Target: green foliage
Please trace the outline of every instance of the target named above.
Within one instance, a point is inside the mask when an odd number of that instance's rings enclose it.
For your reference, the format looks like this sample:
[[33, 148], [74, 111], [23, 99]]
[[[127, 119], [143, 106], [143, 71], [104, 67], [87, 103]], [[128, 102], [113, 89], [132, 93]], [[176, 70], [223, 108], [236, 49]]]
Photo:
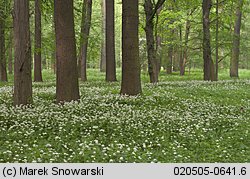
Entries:
[[[164, 59], [168, 59], [167, 55], [168, 48], [173, 46], [179, 48], [179, 49], [184, 47], [186, 42], [185, 40], [186, 22], [190, 20], [190, 31], [188, 43], [188, 58], [187, 65], [194, 67], [194, 66], [202, 68], [203, 64], [202, 55], [202, 41], [203, 37], [202, 16], [202, 1], [198, 0], [184, 0], [182, 1], [167, 1], [163, 6], [159, 16], [159, 21], [157, 25], [155, 21], [159, 35], [162, 37], [162, 46], [164, 46], [162, 49], [162, 55]], [[236, 11], [236, 0], [223, 1], [219, 0], [219, 48], [220, 68], [229, 68], [229, 64], [231, 55], [233, 31]], [[249, 16], [249, 2], [245, 1], [242, 11], [243, 11], [242, 30], [241, 47], [240, 68], [249, 68], [248, 48], [249, 40], [248, 36], [249, 30], [249, 21], [247, 17]], [[211, 17], [211, 44], [212, 48], [213, 58], [215, 58], [216, 36], [216, 23], [217, 19], [216, 14], [216, 5], [214, 0], [213, 4], [210, 17]], [[180, 28], [182, 30], [182, 34], [180, 37]], [[145, 36], [143, 31], [141, 36]]]
[[[201, 7], [202, 3], [200, 0], [189, 0], [175, 1], [171, 0], [165, 2], [159, 15], [158, 24], [156, 24], [156, 17], [155, 20], [155, 29], [162, 40], [162, 47], [158, 54], [162, 53], [163, 63], [167, 58], [167, 52], [170, 45], [179, 50], [185, 46], [185, 39], [186, 21], [189, 20], [191, 25], [189, 39], [187, 44], [188, 48], [188, 60], [186, 65], [192, 67], [197, 67], [202, 68], [203, 64], [202, 55], [202, 40], [203, 36], [202, 27], [202, 11]], [[231, 54], [232, 42], [232, 36], [235, 17], [236, 6], [237, 0], [229, 0], [225, 1], [219, 0], [219, 44], [220, 68], [223, 69], [229, 68], [229, 63]], [[42, 50], [43, 68], [47, 69], [51, 67], [55, 60], [55, 42], [53, 9], [53, 0], [42, 0]], [[87, 65], [91, 68], [98, 68], [100, 63], [102, 35], [101, 34], [102, 21], [101, 14], [101, 0], [95, 0], [93, 3], [92, 23], [90, 32]], [[250, 3], [244, 0], [243, 13], [241, 47], [240, 68], [250, 68], [249, 59], [250, 54], [249, 47], [250, 40], [248, 35], [250, 30], [250, 22], [248, 17], [250, 13]], [[121, 0], [115, 0], [115, 31], [116, 35], [115, 39], [116, 49], [116, 58], [118, 67], [121, 67], [121, 39], [122, 23]], [[2, 13], [1, 18], [5, 19], [6, 48], [9, 49], [10, 39], [9, 34], [13, 28], [12, 19], [13, 1], [0, 0]], [[79, 49], [80, 41], [80, 32], [83, 0], [74, 0], [75, 26], [77, 49]], [[215, 45], [216, 13], [215, 8], [217, 7], [214, 0], [211, 12], [211, 41], [213, 57], [215, 59]], [[144, 41], [145, 37], [144, 27], [145, 25], [145, 16], [143, 8], [144, 0], [141, 0], [139, 8], [140, 14], [139, 32], [140, 37], [140, 41]], [[34, 0], [30, 2], [30, 14], [31, 34], [32, 44], [34, 44]], [[147, 61], [146, 44], [141, 42], [140, 51], [141, 62], [143, 69], [146, 69]], [[182, 35], [180, 38], [180, 28], [182, 31]], [[32, 45], [32, 52], [34, 52], [34, 45]], [[153, 4], [157, 3], [155, 0]]]

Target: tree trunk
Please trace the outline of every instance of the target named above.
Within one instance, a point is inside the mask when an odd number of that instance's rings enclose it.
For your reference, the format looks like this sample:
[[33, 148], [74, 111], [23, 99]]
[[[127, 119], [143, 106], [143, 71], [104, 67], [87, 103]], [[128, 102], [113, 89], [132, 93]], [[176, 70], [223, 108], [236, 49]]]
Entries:
[[56, 87], [56, 93], [57, 103], [62, 102], [75, 100], [79, 100], [79, 88], [77, 70], [76, 47], [73, 12], [73, 0], [54, 0], [54, 8], [55, 16], [54, 14], [55, 21], [56, 43], [56, 66], [57, 70]]
[[216, 35], [215, 39], [216, 43], [216, 53], [215, 57], [216, 55], [215, 66], [215, 81], [218, 81], [219, 64], [219, 0], [216, 0]]
[[154, 24], [152, 16], [154, 12], [153, 5], [151, 1], [152, 0], [145, 0], [144, 6], [144, 10], [146, 15], [146, 25], [145, 29], [146, 35], [147, 44], [148, 62], [148, 71], [150, 78], [150, 83], [157, 83], [158, 81], [158, 74], [159, 72], [157, 63], [155, 46], [154, 33]]
[[203, 42], [203, 50], [204, 68], [204, 80], [209, 81], [213, 81], [215, 80], [214, 65], [212, 59], [211, 51], [210, 38], [210, 12], [212, 5], [212, 1], [210, 0], [203, 0], [202, 9], [203, 7], [203, 35], [204, 33]]
[[9, 34], [10, 33], [9, 37], [10, 43], [8, 50], [8, 72], [9, 74], [13, 74], [13, 31], [11, 28], [10, 30]]
[[180, 61], [180, 76], [184, 76], [185, 74], [185, 68], [188, 57], [188, 43], [190, 31], [190, 20], [187, 20], [186, 22], [185, 37], [184, 47], [183, 52], [183, 56]]
[[174, 46], [173, 55], [173, 72], [175, 72], [179, 71], [179, 67], [180, 61], [179, 63], [180, 57], [179, 59], [180, 55], [181, 54], [178, 54], [183, 52], [179, 51], [177, 45], [175, 48]]
[[114, 22], [114, 0], [110, 0], [106, 1], [106, 41], [106, 81], [111, 82], [117, 81], [116, 80], [116, 72], [115, 53], [115, 41]]
[[242, 12], [243, 0], [238, 0], [238, 5], [236, 13], [236, 18], [234, 28], [233, 44], [232, 51], [232, 55], [230, 65], [230, 77], [234, 77], [238, 78], [239, 76], [238, 71], [239, 65], [240, 47], [240, 36], [241, 26]]
[[141, 85], [140, 73], [141, 73], [140, 69], [139, 52], [139, 38], [138, 31], [139, 19], [138, 4], [138, 0], [123, 0], [122, 3], [122, 75], [121, 94], [125, 95], [137, 95], [141, 93], [142, 92]]
[[7, 82], [7, 77], [6, 60], [6, 55], [5, 50], [6, 52], [5, 45], [5, 14], [4, 5], [1, 5], [0, 10], [0, 81]]
[[[172, 74], [173, 69], [172, 71], [173, 61], [173, 45], [171, 44], [168, 49], [167, 63], [166, 72], [168, 74]], [[172, 34], [173, 36], [173, 33]]]
[[86, 11], [87, 5], [87, 1], [85, 0], [83, 0], [82, 9], [82, 17], [81, 26], [80, 43], [79, 52], [78, 56], [77, 69], [78, 73], [78, 77], [81, 78], [83, 72], [85, 76], [85, 81], [87, 81], [87, 76], [86, 71], [87, 73], [86, 68], [84, 72], [82, 70], [82, 59], [83, 47], [84, 35], [86, 34], [84, 34], [86, 22], [86, 17], [87, 9]]
[[162, 58], [161, 60], [162, 46], [162, 40], [161, 36], [157, 35], [156, 36], [156, 53], [157, 65], [158, 75], [160, 74], [161, 68], [161, 64], [162, 66], [161, 62]]
[[80, 49], [80, 75], [81, 81], [87, 81], [87, 72], [86, 74], [87, 68], [87, 59], [88, 43], [90, 31], [91, 24], [92, 8], [92, 0], [84, 0], [83, 4], [82, 13], [82, 22], [81, 33], [81, 37], [80, 44], [81, 42]]
[[177, 49], [179, 53], [179, 65], [178, 63], [179, 67], [180, 75], [183, 76], [181, 74], [182, 70], [181, 72], [181, 67], [183, 63], [183, 33], [182, 26], [180, 26], [179, 29], [179, 39], [180, 41], [179, 50]]
[[163, 8], [163, 6], [160, 6], [158, 10], [157, 8], [156, 16], [155, 25], [155, 37], [156, 45], [155, 49], [156, 47], [155, 52], [156, 50], [155, 54], [156, 52], [157, 66], [158, 74], [160, 73], [161, 69], [161, 54], [160, 56], [161, 52], [162, 42], [162, 37], [159, 35], [158, 30], [162, 31], [161, 30], [161, 29], [159, 25], [159, 16]]
[[31, 65], [31, 49], [30, 36], [29, 13], [29, 0], [15, 0], [14, 3], [14, 33], [15, 47], [14, 51], [15, 55], [14, 70], [14, 105], [21, 105], [21, 104], [25, 105], [31, 103], [32, 103], [32, 88]]
[[[55, 23], [52, 23], [52, 27], [51, 29], [53, 36], [53, 38], [51, 40], [53, 44], [53, 48], [54, 47], [52, 50], [51, 55], [51, 68], [54, 74], [56, 74], [56, 48], [55, 50], [56, 46], [55, 33]], [[54, 17], [54, 13], [52, 13], [53, 19], [55, 19]]]
[[42, 69], [41, 48], [41, 0], [35, 0], [35, 42], [34, 59], [34, 81], [37, 82], [42, 82]]
[[102, 16], [102, 35], [101, 50], [101, 54], [100, 67], [100, 71], [102, 72], [106, 72], [106, 5], [105, 1], [107, 0], [101, 0]]
[[56, 65], [55, 62], [56, 64], [55, 56], [55, 52], [51, 52], [51, 68], [54, 74], [56, 74]]
[[174, 42], [175, 29], [171, 29], [170, 31], [171, 35], [170, 40], [169, 38], [170, 42], [168, 49], [167, 64], [166, 69], [166, 73], [168, 74], [172, 74], [173, 70], [173, 59], [174, 51], [174, 47], [173, 40]]

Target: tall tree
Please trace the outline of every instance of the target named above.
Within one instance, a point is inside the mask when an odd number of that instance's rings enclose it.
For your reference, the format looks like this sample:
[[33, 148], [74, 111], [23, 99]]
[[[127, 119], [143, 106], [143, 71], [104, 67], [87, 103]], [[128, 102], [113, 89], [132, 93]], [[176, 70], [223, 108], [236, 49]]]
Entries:
[[5, 41], [5, 20], [6, 16], [5, 7], [4, 1], [1, 1], [0, 4], [0, 81], [7, 81], [7, 77], [6, 60], [6, 55], [5, 50], [6, 52]]
[[42, 67], [41, 50], [41, 0], [35, 0], [35, 42], [34, 59], [34, 81], [37, 82], [42, 82]]
[[215, 77], [214, 68], [214, 64], [212, 59], [211, 50], [210, 39], [211, 41], [210, 28], [210, 13], [212, 5], [212, 1], [210, 0], [203, 0], [202, 8], [203, 10], [203, 50], [204, 68], [204, 80], [210, 81], [214, 81]]
[[11, 21], [10, 19], [11, 23], [10, 21], [11, 28], [9, 30], [9, 40], [8, 55], [8, 72], [9, 74], [13, 74], [13, 52], [14, 44], [13, 31], [14, 21], [13, 17], [14, 19], [13, 14], [13, 1], [12, 1], [8, 4], [9, 8], [9, 12], [11, 9], [10, 17]]
[[57, 70], [56, 85], [56, 93], [57, 103], [62, 102], [76, 100], [80, 99], [79, 92], [79, 87], [77, 69], [76, 46], [74, 26], [73, 5], [73, 0], [54, 0], [54, 10], [56, 41], [56, 66]]
[[215, 81], [218, 81], [218, 77], [219, 65], [219, 0], [216, 0], [216, 38], [215, 36], [216, 44], [216, 53], [215, 57], [216, 55], [215, 66]]
[[19, 105], [23, 104], [24, 105], [28, 104], [32, 102], [32, 88], [31, 65], [31, 49], [30, 36], [29, 13], [29, 0], [15, 0], [14, 3], [14, 35], [15, 47], [14, 51], [15, 55], [14, 70], [14, 105]]
[[180, 25], [179, 28], [179, 39], [180, 43], [178, 47], [176, 48], [179, 48], [179, 66], [180, 76], [181, 76], [185, 75], [182, 73], [183, 67], [185, 72], [184, 56], [184, 52], [183, 48], [184, 49], [182, 44], [183, 42], [183, 36], [182, 38], [183, 34], [182, 25]]
[[99, 0], [101, 1], [102, 17], [102, 32], [101, 30], [102, 35], [101, 50], [101, 54], [100, 67], [100, 71], [102, 72], [106, 72], [106, 8], [105, 1], [107, 0]]
[[157, 62], [155, 45], [154, 32], [154, 24], [153, 17], [154, 9], [153, 4], [151, 0], [145, 0], [144, 5], [144, 9], [146, 16], [146, 24], [145, 28], [147, 44], [148, 63], [148, 71], [150, 78], [150, 82], [153, 83], [157, 83], [158, 81], [158, 72], [159, 74]]
[[13, 31], [14, 30], [10, 29], [9, 40], [10, 40], [9, 44], [8, 53], [8, 70], [9, 74], [12, 74], [13, 72], [13, 40], [14, 42], [13, 37]]
[[[52, 45], [51, 60], [51, 69], [52, 69], [54, 74], [56, 74], [56, 44], [55, 29], [55, 23], [52, 23], [51, 29], [52, 39], [49, 39], [53, 42], [50, 42], [54, 45]], [[51, 2], [52, 9], [54, 9], [54, 3]], [[52, 19], [55, 19], [54, 14], [53, 12], [52, 15]]]
[[185, 36], [184, 43], [183, 54], [180, 59], [180, 76], [184, 76], [185, 75], [185, 71], [186, 63], [188, 59], [188, 44], [190, 31], [191, 25], [189, 18], [189, 16], [191, 16], [195, 10], [195, 9], [191, 11], [191, 13], [188, 12], [187, 15], [188, 16], [186, 20], [185, 29]]
[[238, 71], [239, 65], [240, 47], [240, 40], [241, 24], [242, 14], [243, 0], [238, 0], [237, 8], [236, 12], [236, 16], [234, 28], [233, 43], [232, 49], [232, 53], [230, 67], [230, 77], [239, 77]]
[[141, 93], [142, 92], [141, 85], [140, 73], [141, 73], [140, 69], [139, 52], [139, 40], [138, 31], [139, 19], [138, 4], [138, 0], [123, 0], [122, 3], [122, 75], [121, 94], [132, 95], [137, 95]]
[[152, 83], [156, 83], [158, 82], [158, 78], [160, 66], [159, 60], [157, 60], [157, 50], [155, 44], [156, 44], [156, 40], [154, 37], [154, 26], [155, 26], [154, 22], [155, 14], [156, 16], [158, 10], [161, 9], [163, 4], [164, 4], [165, 0], [158, 0], [156, 4], [151, 0], [144, 0], [144, 10], [146, 17], [146, 24], [144, 29], [146, 33], [147, 48], [148, 62], [148, 71], [150, 78], [150, 82]]
[[161, 58], [162, 42], [162, 37], [161, 33], [162, 29], [160, 25], [159, 24], [159, 20], [160, 14], [163, 9], [163, 6], [159, 7], [156, 13], [155, 26], [155, 35], [156, 47], [155, 45], [156, 51], [157, 65], [158, 69], [158, 73], [160, 72], [161, 68]]
[[115, 52], [115, 40], [114, 21], [114, 0], [109, 0], [105, 2], [106, 6], [106, 46], [106, 81], [111, 82], [116, 81], [116, 71]]
[[[173, 70], [173, 59], [174, 51], [174, 47], [173, 40], [174, 42], [175, 29], [170, 29], [170, 38], [169, 40], [170, 42], [168, 46], [168, 52], [166, 71], [167, 74], [172, 74]], [[172, 21], [171, 25], [173, 23]]]
[[81, 33], [80, 46], [80, 56], [79, 60], [80, 68], [80, 77], [82, 81], [87, 81], [87, 59], [88, 45], [90, 29], [91, 25], [92, 7], [92, 0], [85, 0], [83, 1], [82, 14]]
[[172, 56], [173, 62], [173, 66], [172, 71], [176, 72], [179, 71], [179, 66], [180, 62], [179, 62], [181, 54], [180, 56], [181, 53], [182, 55], [182, 51], [178, 49], [182, 49], [176, 45], [175, 46], [173, 50], [173, 58]]

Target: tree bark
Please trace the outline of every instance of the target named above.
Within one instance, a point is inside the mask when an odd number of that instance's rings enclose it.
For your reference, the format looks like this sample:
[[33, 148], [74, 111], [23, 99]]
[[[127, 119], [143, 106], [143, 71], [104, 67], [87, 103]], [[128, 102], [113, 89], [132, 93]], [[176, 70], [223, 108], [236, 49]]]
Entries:
[[[78, 58], [78, 64], [77, 62], [78, 66], [77, 65], [78, 73], [78, 77], [81, 78], [82, 76], [83, 68], [85, 68], [85, 67], [82, 68], [83, 51], [84, 49], [83, 50], [84, 36], [86, 34], [84, 34], [86, 22], [86, 15], [87, 9], [86, 11], [87, 5], [87, 1], [85, 0], [83, 0], [82, 9], [82, 13], [81, 26], [80, 43]], [[86, 68], [85, 70], [85, 71], [83, 75], [85, 79], [85, 81], [87, 81]]]
[[[55, 31], [55, 23], [52, 23], [52, 27], [51, 29], [53, 36], [53, 38], [51, 39], [54, 46], [54, 47], [51, 53], [51, 68], [54, 74], [56, 74], [56, 48], [55, 50], [56, 46], [56, 42]], [[54, 14], [53, 12], [52, 17], [53, 15], [53, 19], [55, 19]]]
[[116, 72], [115, 53], [115, 41], [114, 22], [114, 0], [109, 0], [105, 2], [106, 6], [106, 46], [106, 81], [111, 82], [117, 81], [116, 80]]
[[159, 74], [161, 70], [161, 57], [160, 53], [161, 55], [162, 43], [162, 39], [161, 35], [159, 35], [158, 31], [161, 31], [161, 27], [160, 29], [161, 26], [159, 26], [159, 16], [163, 8], [163, 6], [160, 6], [157, 10], [156, 14], [154, 15], [156, 15], [155, 26], [155, 40], [156, 42], [155, 47], [156, 45], [155, 49], [156, 53], [155, 51], [156, 54], [158, 75]]
[[34, 59], [34, 81], [37, 82], [42, 82], [42, 67], [41, 50], [41, 0], [35, 0], [35, 42]]
[[10, 30], [9, 34], [10, 33], [9, 37], [10, 43], [8, 50], [8, 72], [9, 74], [13, 74], [13, 31], [11, 28]]
[[203, 7], [203, 50], [204, 68], [204, 80], [207, 81], [214, 81], [215, 79], [214, 64], [212, 60], [210, 40], [210, 12], [212, 5], [212, 1], [210, 0], [203, 0], [202, 9]]
[[174, 47], [173, 40], [174, 42], [175, 29], [171, 29], [170, 32], [171, 33], [170, 42], [168, 49], [167, 64], [166, 69], [166, 73], [168, 74], [172, 74], [173, 70], [173, 61], [174, 51]]
[[180, 61], [180, 76], [184, 76], [185, 74], [185, 68], [188, 57], [188, 43], [190, 31], [190, 20], [187, 19], [186, 24], [185, 35], [185, 39], [183, 52], [183, 56]]
[[82, 35], [80, 51], [80, 65], [81, 63], [80, 75], [81, 81], [87, 81], [87, 59], [88, 43], [90, 31], [91, 24], [92, 8], [92, 0], [84, 0], [83, 5], [82, 16], [82, 20], [81, 35]]
[[141, 73], [140, 67], [139, 54], [139, 37], [138, 33], [139, 17], [138, 4], [138, 0], [123, 0], [122, 3], [122, 75], [121, 94], [126, 95], [137, 95], [141, 93], [142, 92], [141, 85], [140, 73]]
[[236, 18], [234, 27], [233, 44], [232, 51], [232, 55], [230, 65], [230, 77], [234, 77], [238, 78], [239, 76], [238, 71], [239, 65], [240, 47], [240, 38], [241, 26], [242, 12], [243, 0], [238, 0], [238, 4], [236, 12]]
[[180, 44], [177, 48], [179, 48], [179, 50], [177, 49], [177, 50], [179, 53], [179, 62], [178, 60], [179, 64], [178, 63], [179, 67], [178, 65], [180, 73], [180, 74], [182, 77], [181, 72], [181, 66], [183, 62], [183, 33], [182, 26], [180, 26], [179, 29], [179, 36]]
[[106, 72], [106, 5], [105, 1], [107, 0], [101, 0], [102, 16], [102, 35], [101, 50], [101, 54], [100, 67], [100, 71], [102, 72]]
[[73, 5], [73, 0], [54, 0], [54, 11], [56, 39], [56, 66], [57, 70], [56, 85], [56, 98], [58, 103], [62, 102], [66, 102], [74, 100], [78, 100], [80, 98], [79, 93], [79, 89], [77, 69], [76, 46], [74, 26]]
[[219, 0], [216, 0], [216, 38], [215, 36], [216, 44], [216, 53], [215, 57], [216, 55], [215, 66], [215, 81], [218, 81], [219, 64]]
[[7, 82], [7, 77], [6, 60], [6, 52], [5, 54], [6, 49], [5, 44], [5, 14], [4, 5], [1, 5], [0, 10], [0, 81]]
[[56, 57], [55, 52], [51, 52], [51, 68], [54, 74], [56, 74], [56, 60], [55, 55]]
[[[167, 63], [166, 70], [167, 75], [168, 74], [172, 74], [173, 68], [172, 69], [173, 65], [173, 49], [174, 51], [172, 44], [171, 44], [168, 49]], [[172, 34], [173, 36], [173, 33]]]
[[146, 24], [145, 28], [147, 44], [148, 63], [148, 71], [150, 78], [150, 83], [157, 83], [158, 81], [158, 74], [159, 72], [157, 63], [155, 46], [154, 31], [154, 24], [153, 19], [152, 17], [154, 12], [153, 5], [151, 1], [152, 0], [145, 0], [144, 6], [144, 10], [146, 15]]
[[14, 70], [14, 105], [25, 105], [31, 103], [32, 103], [32, 88], [31, 65], [31, 49], [30, 36], [29, 13], [29, 0], [15, 0], [14, 3], [14, 33], [15, 47], [14, 51], [15, 55]]
[[173, 72], [175, 72], [179, 71], [179, 67], [180, 61], [179, 63], [180, 57], [180, 53], [181, 55], [182, 51], [178, 50], [178, 46], [175, 46], [173, 52]]

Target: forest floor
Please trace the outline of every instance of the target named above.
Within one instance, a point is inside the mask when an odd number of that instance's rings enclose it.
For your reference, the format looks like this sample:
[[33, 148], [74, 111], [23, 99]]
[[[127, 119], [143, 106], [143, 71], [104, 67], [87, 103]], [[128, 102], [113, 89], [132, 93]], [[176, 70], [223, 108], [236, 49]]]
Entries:
[[12, 107], [13, 78], [10, 78], [10, 83], [0, 84], [0, 162], [168, 162], [250, 162], [250, 71], [240, 70], [241, 80], [232, 80], [228, 78], [228, 72], [220, 73], [220, 82], [202, 82], [202, 71], [193, 71], [184, 77], [180, 77], [176, 74], [172, 75], [161, 74], [160, 78], [161, 82], [155, 86], [146, 82], [148, 78], [146, 74], [142, 74], [143, 84], [143, 95], [135, 97], [125, 97], [119, 95], [120, 87], [120, 82], [112, 83], [104, 83], [104, 75], [95, 70], [89, 70], [89, 82], [80, 83], [81, 102], [73, 102], [62, 105], [55, 104], [55, 75], [45, 70], [43, 83], [33, 83], [33, 92], [34, 104], [28, 107]]

